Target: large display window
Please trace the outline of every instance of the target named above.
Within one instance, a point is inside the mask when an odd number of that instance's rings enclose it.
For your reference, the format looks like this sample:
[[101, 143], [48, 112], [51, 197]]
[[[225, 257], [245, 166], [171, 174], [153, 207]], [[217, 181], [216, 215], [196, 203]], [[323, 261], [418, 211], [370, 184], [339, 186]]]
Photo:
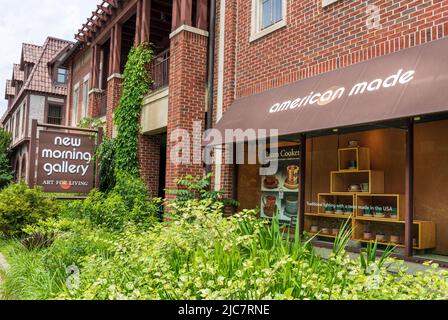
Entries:
[[[368, 126], [358, 131], [342, 132], [335, 129], [332, 134], [308, 136], [306, 140], [306, 154], [300, 154], [300, 142], [292, 140], [282, 140], [278, 147], [278, 169], [275, 174], [262, 176], [259, 172], [260, 165], [239, 165], [238, 170], [238, 200], [243, 208], [259, 208], [261, 218], [271, 219], [278, 214], [281, 221], [287, 224], [292, 223], [294, 227], [299, 220], [300, 204], [299, 191], [303, 188], [305, 194], [304, 209], [304, 232], [320, 241], [332, 242], [339, 232], [342, 225], [348, 220], [353, 232], [352, 241], [362, 246], [369, 242], [376, 241], [385, 247], [391, 245], [397, 247], [396, 254], [405, 253], [406, 225], [410, 226], [412, 247], [414, 256], [439, 260], [445, 260], [448, 253], [448, 166], [448, 119], [437, 121], [416, 121], [413, 128], [414, 191], [413, 196], [414, 209], [411, 224], [406, 223], [408, 218], [406, 178], [408, 161], [407, 156], [407, 132], [405, 126]], [[300, 171], [302, 157], [307, 165], [304, 173]], [[300, 185], [300, 174], [304, 174], [304, 184]]]
[[[280, 141], [274, 149], [268, 146], [264, 160], [265, 164], [261, 165], [259, 162], [253, 165], [245, 164], [239, 166], [238, 173], [238, 200], [243, 208], [258, 208], [260, 213], [260, 217], [266, 219], [278, 218], [283, 224], [296, 224], [298, 216], [299, 206], [300, 170], [300, 144], [295, 141]], [[274, 171], [267, 175], [263, 175], [260, 169], [263, 167], [275, 167]], [[271, 165], [275, 162], [275, 166]]]

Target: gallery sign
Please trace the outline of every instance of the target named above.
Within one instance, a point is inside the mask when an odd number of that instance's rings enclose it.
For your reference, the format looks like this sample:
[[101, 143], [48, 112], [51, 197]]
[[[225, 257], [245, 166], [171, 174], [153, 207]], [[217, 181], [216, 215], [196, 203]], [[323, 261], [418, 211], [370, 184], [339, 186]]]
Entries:
[[74, 193], [87, 194], [94, 188], [95, 174], [95, 163], [93, 159], [95, 151], [95, 135], [89, 134], [79, 134], [51, 131], [40, 131], [39, 138], [37, 144], [37, 179], [36, 181], [37, 185], [42, 186], [45, 192], [60, 193]]

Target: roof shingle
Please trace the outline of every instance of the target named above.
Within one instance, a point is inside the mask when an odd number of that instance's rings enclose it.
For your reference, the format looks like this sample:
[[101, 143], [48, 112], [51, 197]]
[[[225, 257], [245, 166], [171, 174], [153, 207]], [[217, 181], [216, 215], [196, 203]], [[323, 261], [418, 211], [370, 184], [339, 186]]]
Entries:
[[42, 53], [43, 47], [41, 46], [31, 44], [23, 43], [22, 48], [22, 58], [24, 62], [36, 64], [38, 60]]
[[20, 70], [20, 65], [18, 64], [14, 64], [13, 67], [13, 76], [12, 81], [19, 81], [23, 82], [24, 80], [24, 72]]
[[12, 84], [12, 81], [10, 80], [6, 80], [5, 97], [6, 100], [8, 97], [9, 96], [14, 96], [15, 94], [15, 89]]

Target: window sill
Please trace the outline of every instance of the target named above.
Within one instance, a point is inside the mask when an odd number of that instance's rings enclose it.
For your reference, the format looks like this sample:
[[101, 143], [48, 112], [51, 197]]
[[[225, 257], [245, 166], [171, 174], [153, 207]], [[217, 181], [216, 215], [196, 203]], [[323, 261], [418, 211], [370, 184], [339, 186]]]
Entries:
[[257, 40], [273, 32], [282, 28], [286, 27], [287, 24], [285, 19], [284, 19], [272, 25], [267, 28], [260, 31], [251, 35], [249, 39], [249, 42], [252, 42]]

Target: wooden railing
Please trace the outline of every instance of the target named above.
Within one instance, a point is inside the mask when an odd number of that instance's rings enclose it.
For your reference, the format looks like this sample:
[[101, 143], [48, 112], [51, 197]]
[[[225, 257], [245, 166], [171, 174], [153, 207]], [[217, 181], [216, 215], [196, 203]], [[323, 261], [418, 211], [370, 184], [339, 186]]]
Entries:
[[158, 55], [154, 57], [151, 66], [151, 76], [153, 83], [152, 90], [156, 90], [165, 87], [169, 85], [169, 71], [170, 53], [169, 49], [164, 51]]

